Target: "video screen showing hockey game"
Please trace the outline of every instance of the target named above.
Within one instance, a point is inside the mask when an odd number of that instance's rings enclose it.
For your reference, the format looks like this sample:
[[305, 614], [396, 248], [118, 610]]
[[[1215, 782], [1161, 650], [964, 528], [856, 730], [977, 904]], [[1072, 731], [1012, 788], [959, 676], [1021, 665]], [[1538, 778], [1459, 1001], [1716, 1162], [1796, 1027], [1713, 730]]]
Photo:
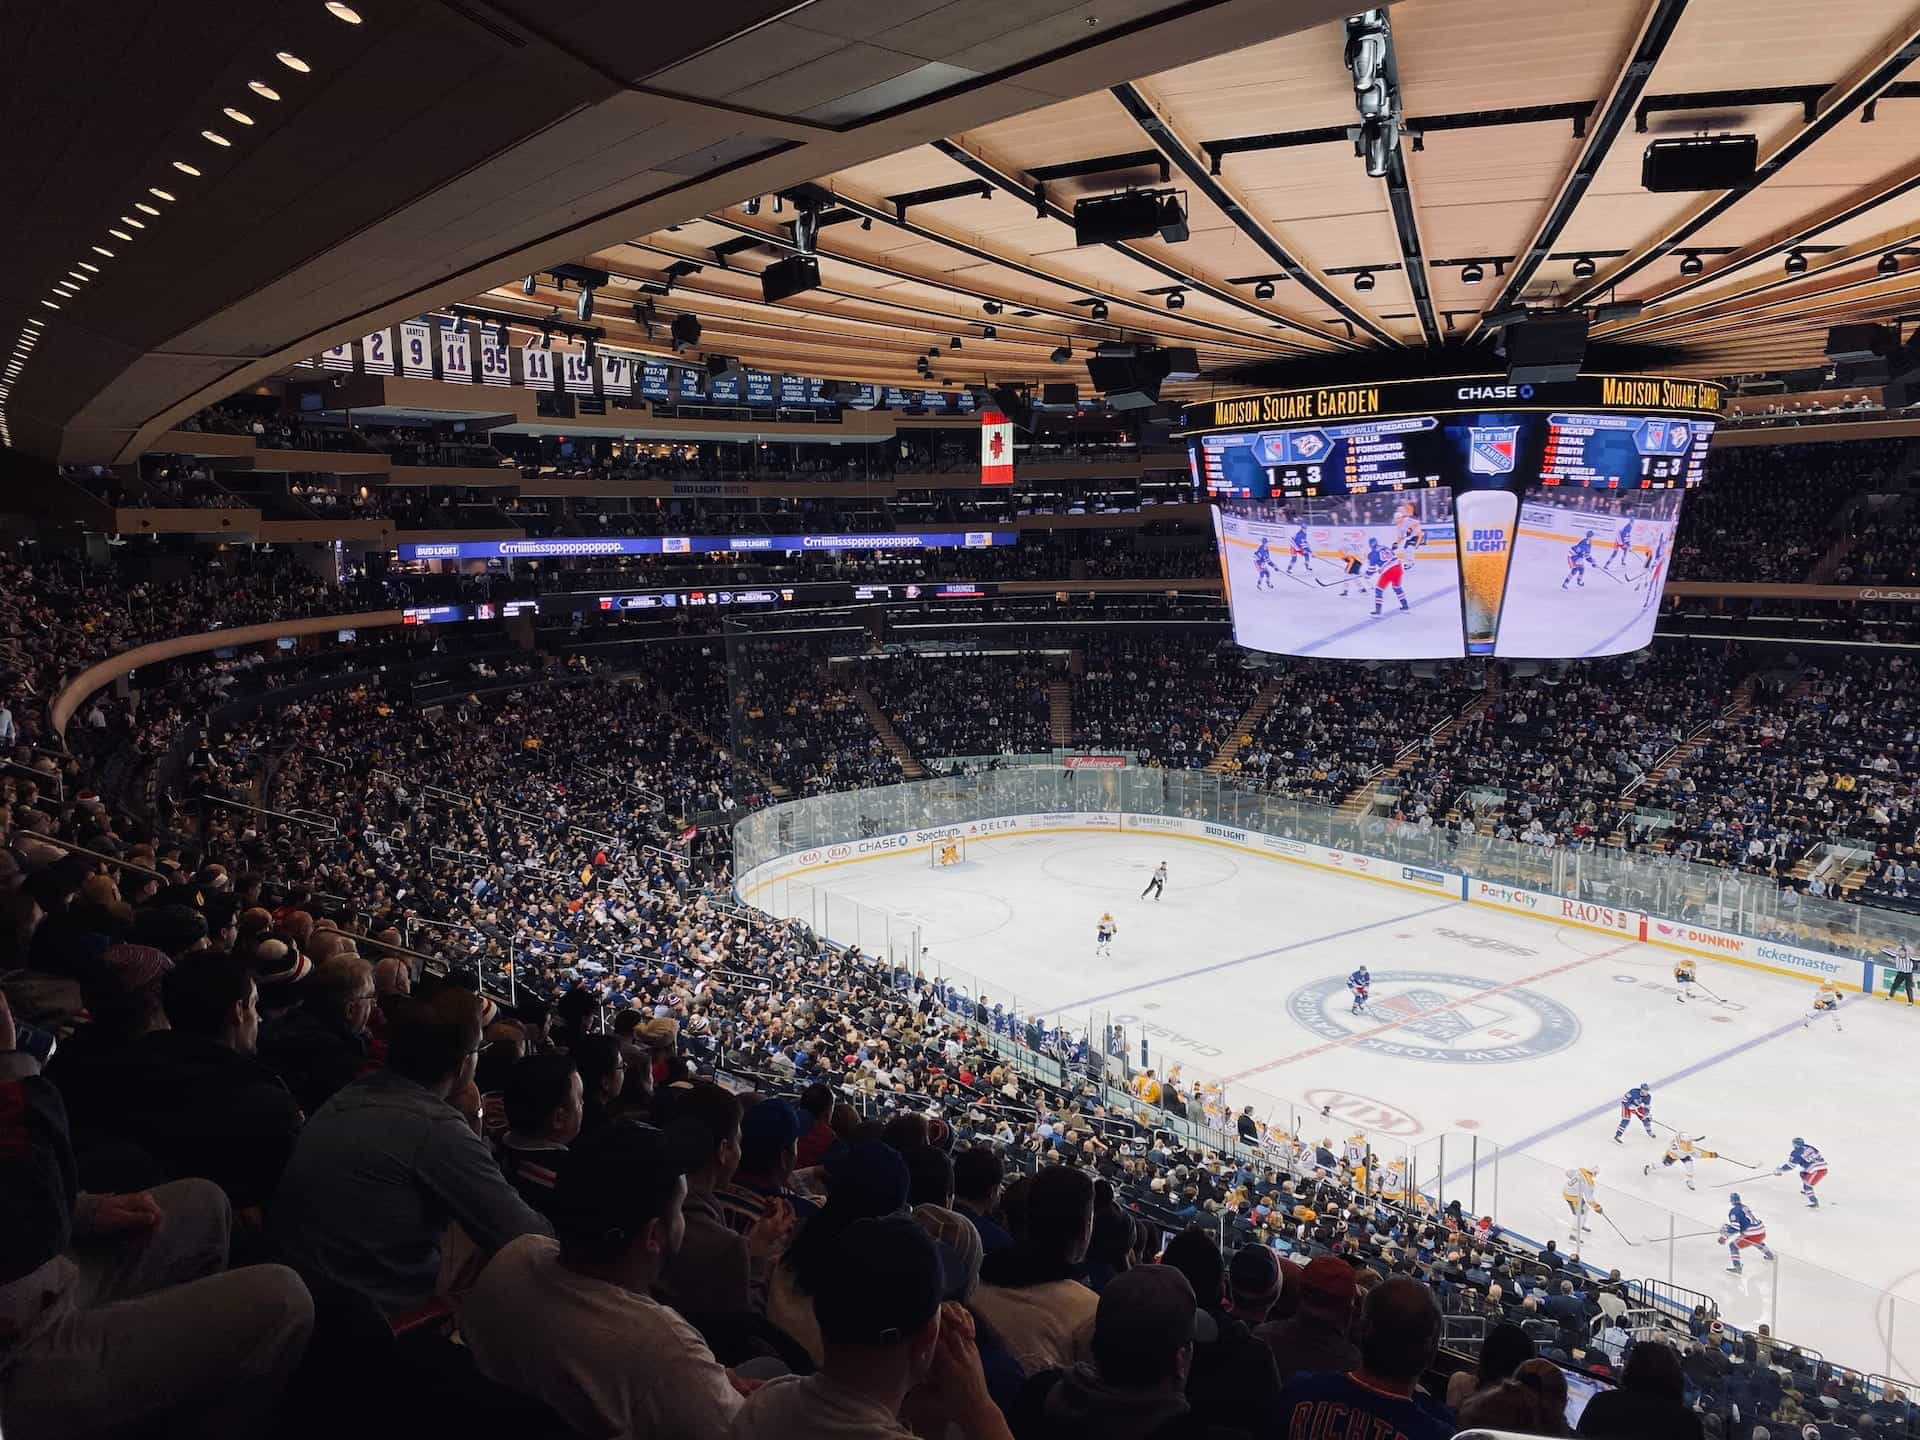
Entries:
[[1684, 490], [1618, 491], [1551, 487], [1536, 483], [1523, 495], [1495, 651], [1497, 656], [1521, 658], [1591, 657], [1633, 652], [1651, 643]]
[[1452, 494], [1444, 487], [1323, 498], [1233, 502], [1215, 506], [1215, 526], [1236, 641], [1250, 649], [1343, 659], [1454, 658], [1464, 653]]

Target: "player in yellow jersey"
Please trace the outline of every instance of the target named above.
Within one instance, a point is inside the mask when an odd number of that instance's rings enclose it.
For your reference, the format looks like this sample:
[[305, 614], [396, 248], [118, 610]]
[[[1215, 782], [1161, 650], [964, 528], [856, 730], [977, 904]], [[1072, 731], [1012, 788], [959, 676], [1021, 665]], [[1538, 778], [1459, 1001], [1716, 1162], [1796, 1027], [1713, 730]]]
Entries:
[[1803, 1021], [1803, 1028], [1807, 1028], [1816, 1020], [1824, 1016], [1831, 1018], [1836, 1031], [1843, 1031], [1837, 1016], [1841, 1000], [1841, 990], [1837, 981], [1830, 978], [1821, 982], [1813, 998], [1809, 1013]]
[[1697, 963], [1691, 958], [1682, 957], [1674, 963], [1673, 976], [1678, 988], [1676, 1000], [1684, 1003], [1692, 998], [1692, 988], [1697, 977]]
[[[1704, 1136], [1692, 1136], [1676, 1130], [1660, 1163], [1663, 1169], [1679, 1164], [1683, 1170], [1686, 1188], [1693, 1190], [1697, 1188], [1695, 1184], [1695, 1163], [1697, 1158], [1711, 1159], [1719, 1158], [1718, 1153], [1700, 1147], [1699, 1142]], [[1643, 1175], [1651, 1174], [1652, 1164], [1643, 1166]]]
[[1418, 549], [1424, 543], [1425, 535], [1424, 530], [1411, 505], [1403, 504], [1397, 510], [1395, 516], [1397, 543], [1404, 570], [1410, 574], [1414, 568]]
[[1588, 1213], [1605, 1213], [1595, 1198], [1595, 1189], [1598, 1167], [1570, 1169], [1566, 1171], [1563, 1186], [1563, 1198], [1568, 1205], [1571, 1215], [1569, 1238], [1577, 1244], [1591, 1228], [1587, 1218]]
[[959, 863], [959, 856], [957, 844], [949, 842], [942, 845], [940, 852], [940, 862], [941, 866], [953, 865]]

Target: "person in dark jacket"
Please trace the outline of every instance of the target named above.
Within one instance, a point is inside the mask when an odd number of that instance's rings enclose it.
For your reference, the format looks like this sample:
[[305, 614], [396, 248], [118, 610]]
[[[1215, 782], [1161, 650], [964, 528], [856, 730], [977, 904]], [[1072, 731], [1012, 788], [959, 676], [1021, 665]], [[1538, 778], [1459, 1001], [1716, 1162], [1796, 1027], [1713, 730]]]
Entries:
[[304, 1115], [281, 1079], [255, 1057], [259, 1027], [257, 983], [242, 961], [221, 952], [201, 951], [186, 955], [162, 981], [162, 997], [172, 1027], [149, 1032], [127, 1049], [120, 1072], [122, 1134], [145, 1148], [171, 1178], [207, 1178], [225, 1190], [236, 1211], [261, 1206], [272, 1194], [300, 1132]]
[[1360, 1353], [1350, 1336], [1357, 1286], [1351, 1266], [1335, 1256], [1319, 1256], [1307, 1264], [1301, 1281], [1299, 1310], [1288, 1319], [1259, 1326], [1254, 1332], [1272, 1351], [1283, 1384], [1297, 1374], [1316, 1371], [1347, 1371], [1359, 1365]]
[[1013, 1245], [1013, 1237], [995, 1216], [1004, 1183], [1004, 1162], [997, 1148], [987, 1145], [973, 1145], [959, 1151], [953, 1158], [954, 1208], [972, 1222], [979, 1234], [984, 1252], [990, 1255]]
[[1273, 1351], [1224, 1308], [1225, 1266], [1214, 1239], [1204, 1230], [1193, 1226], [1168, 1243], [1161, 1262], [1182, 1271], [1192, 1287], [1200, 1308], [1186, 1395], [1197, 1418], [1215, 1426], [1244, 1428], [1261, 1435], [1277, 1433], [1281, 1384]]
[[370, 1067], [367, 1033], [376, 998], [372, 966], [359, 956], [339, 955], [320, 964], [299, 988], [302, 1003], [284, 1018], [262, 1030], [259, 1057], [283, 1079], [305, 1112], [311, 1114], [340, 1089]]
[[1661, 1343], [1642, 1340], [1632, 1347], [1618, 1388], [1593, 1397], [1582, 1413], [1575, 1432], [1582, 1437], [1619, 1437], [1623, 1440], [1704, 1440], [1700, 1417], [1686, 1405], [1681, 1364], [1673, 1349]]
[[1033, 1375], [1016, 1406], [1012, 1427], [1017, 1440], [1218, 1440], [1249, 1435], [1245, 1429], [1223, 1430], [1208, 1424], [1193, 1410], [1186, 1393], [1200, 1312], [1189, 1280], [1176, 1268], [1166, 1265], [1140, 1266], [1113, 1276], [1100, 1298], [1093, 1326], [1092, 1360]]

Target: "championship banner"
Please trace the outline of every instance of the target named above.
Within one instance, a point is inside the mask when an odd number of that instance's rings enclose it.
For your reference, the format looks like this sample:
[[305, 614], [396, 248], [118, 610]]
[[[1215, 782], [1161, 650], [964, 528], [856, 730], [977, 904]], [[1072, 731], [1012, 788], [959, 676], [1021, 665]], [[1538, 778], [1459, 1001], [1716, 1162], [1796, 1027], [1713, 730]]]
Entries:
[[407, 321], [400, 326], [400, 361], [402, 374], [411, 378], [433, 379], [433, 365], [430, 327], [423, 321]]
[[447, 382], [470, 384], [473, 379], [470, 337], [463, 328], [445, 327], [440, 332], [441, 378]]
[[1013, 426], [1006, 416], [996, 411], [981, 411], [981, 486], [1011, 485], [1014, 481], [1013, 466]]
[[393, 375], [395, 371], [392, 332], [384, 328], [370, 333], [362, 338], [363, 370], [367, 374]]

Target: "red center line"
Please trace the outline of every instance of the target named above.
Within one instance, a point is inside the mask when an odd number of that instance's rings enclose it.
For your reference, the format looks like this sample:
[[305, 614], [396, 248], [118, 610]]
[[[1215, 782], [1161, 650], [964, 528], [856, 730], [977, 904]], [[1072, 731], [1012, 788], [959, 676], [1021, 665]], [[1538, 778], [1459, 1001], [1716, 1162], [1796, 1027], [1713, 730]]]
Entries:
[[[1627, 941], [1618, 946], [1471, 994], [1413, 1018], [1421, 1019], [1493, 997], [1514, 989], [1561, 975], [1632, 948], [1639, 941]], [[1227, 1076], [1223, 1083], [1230, 1084], [1347, 1046], [1388, 1032], [1406, 1023], [1396, 1020], [1334, 1040], [1330, 1040]]]

